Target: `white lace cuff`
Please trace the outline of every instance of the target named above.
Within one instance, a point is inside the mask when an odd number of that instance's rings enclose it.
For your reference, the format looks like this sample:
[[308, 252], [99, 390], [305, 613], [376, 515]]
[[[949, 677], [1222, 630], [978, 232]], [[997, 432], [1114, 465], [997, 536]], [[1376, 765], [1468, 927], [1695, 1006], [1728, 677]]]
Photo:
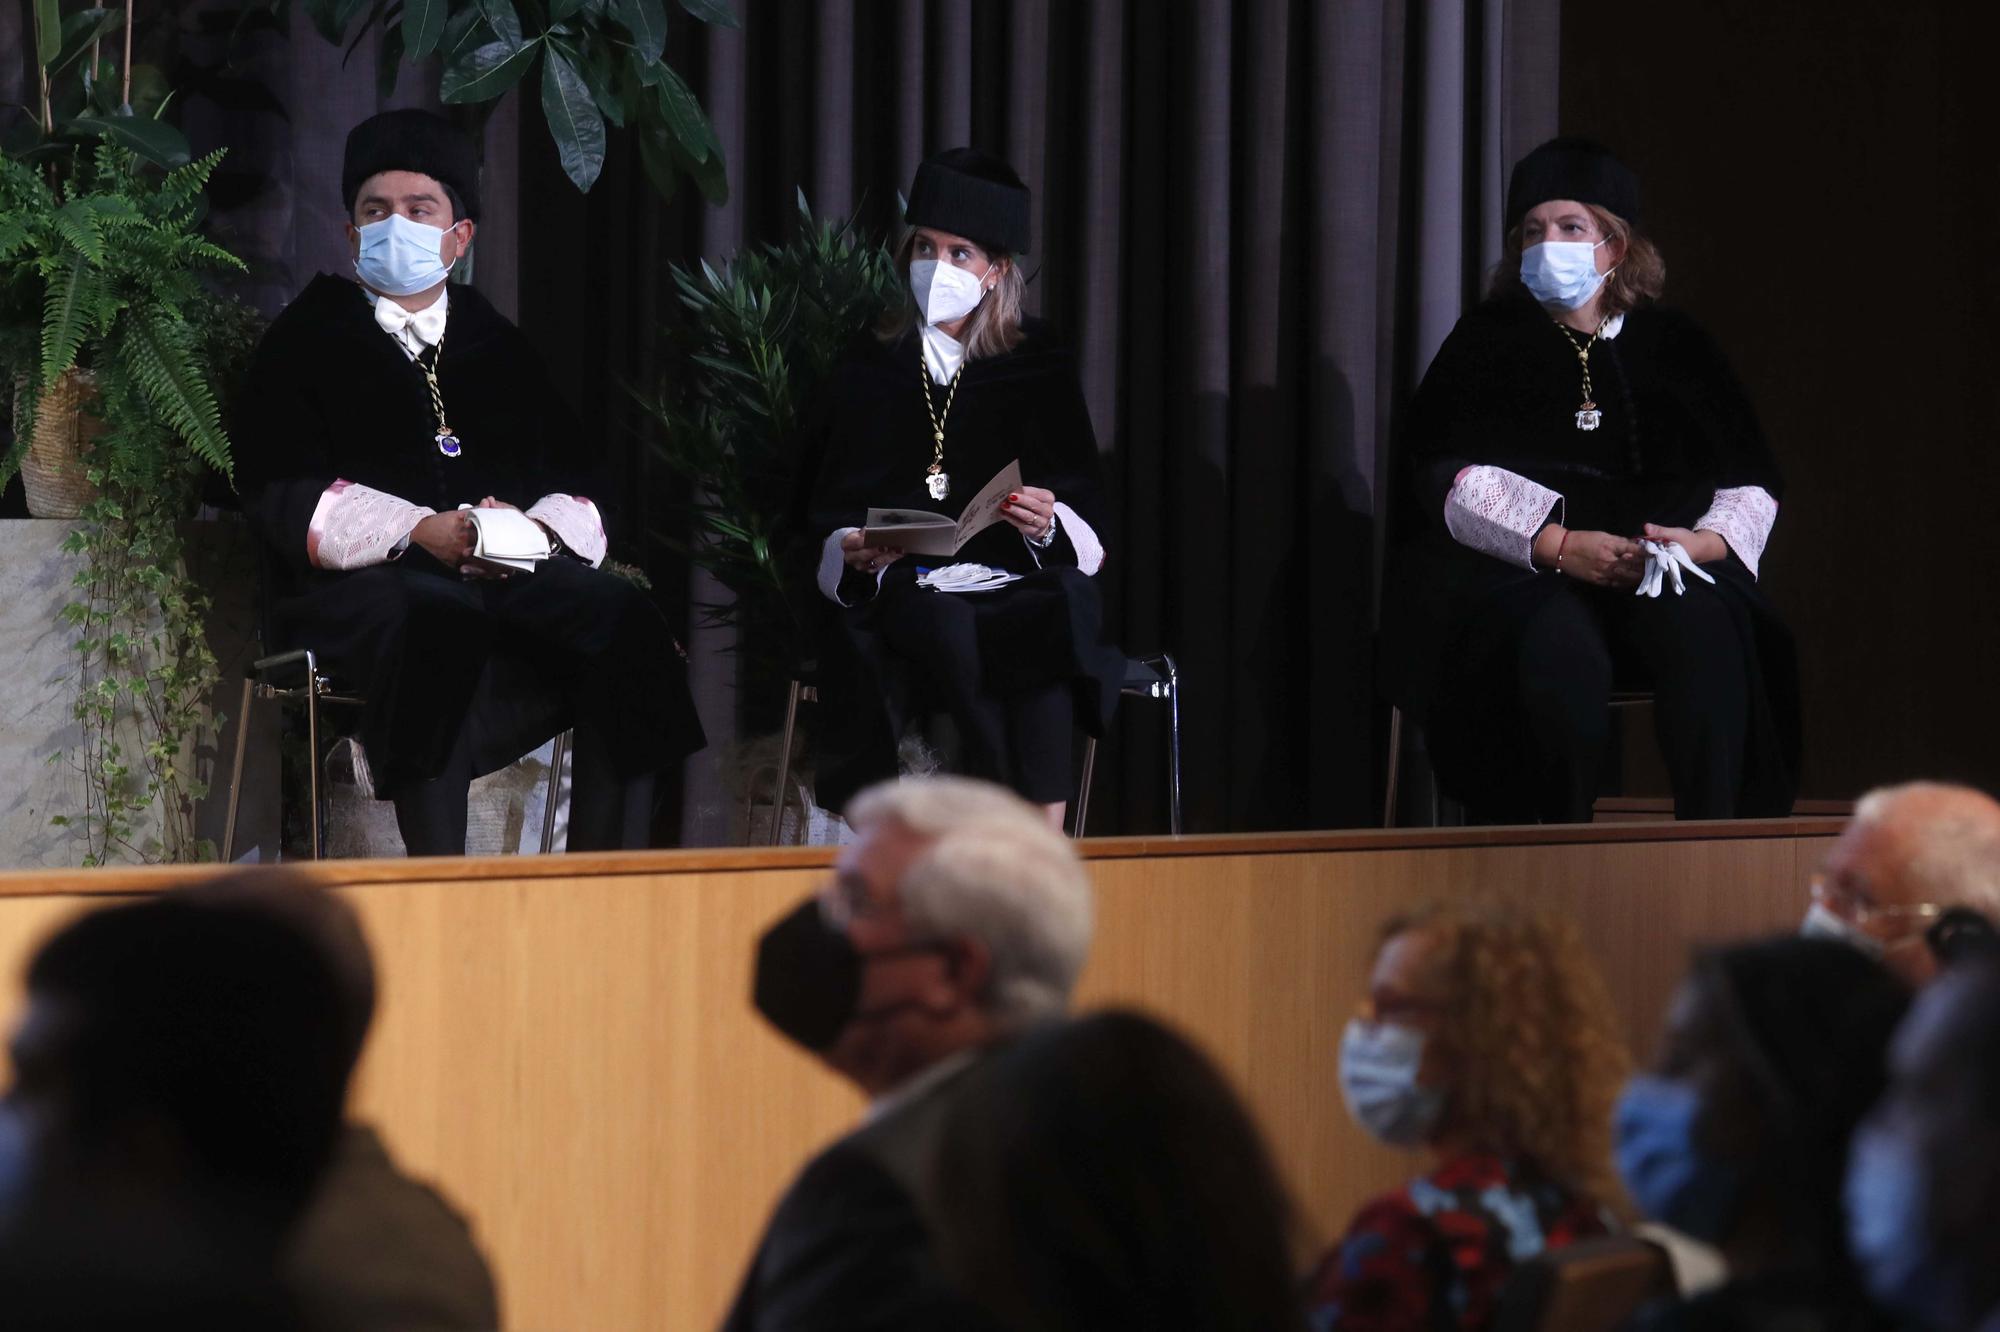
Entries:
[[599, 512], [593, 502], [586, 498], [557, 492], [544, 496], [526, 510], [527, 515], [544, 523], [559, 537], [565, 547], [594, 567], [601, 567], [608, 549], [608, 541]]
[[1753, 576], [1757, 576], [1762, 552], [1766, 545], [1778, 511], [1778, 502], [1760, 485], [1717, 489], [1707, 512], [1693, 524], [1694, 530], [1708, 530], [1720, 535]]
[[407, 536], [421, 520], [437, 511], [344, 479], [337, 479], [321, 494], [309, 524], [306, 540], [307, 561], [318, 568], [344, 570], [385, 563], [399, 540]]
[[[1105, 559], [1105, 552], [1100, 539], [1091, 526], [1066, 504], [1059, 501], [1054, 504], [1054, 524], [1067, 531], [1076, 554], [1078, 569], [1087, 576], [1094, 576], [1102, 569]], [[1041, 550], [1023, 534], [1023, 539], [1038, 567], [1042, 567]]]
[[[838, 589], [846, 568], [841, 543], [847, 535], [861, 529], [853, 527], [843, 527], [832, 532], [824, 542], [817, 577], [818, 587], [827, 598], [842, 606], [851, 604], [842, 599]], [[887, 568], [875, 574], [878, 590]]]
[[1532, 542], [1564, 500], [1561, 494], [1516, 473], [1487, 464], [1463, 468], [1446, 498], [1444, 512], [1448, 532], [1464, 546], [1526, 569], [1534, 569]]

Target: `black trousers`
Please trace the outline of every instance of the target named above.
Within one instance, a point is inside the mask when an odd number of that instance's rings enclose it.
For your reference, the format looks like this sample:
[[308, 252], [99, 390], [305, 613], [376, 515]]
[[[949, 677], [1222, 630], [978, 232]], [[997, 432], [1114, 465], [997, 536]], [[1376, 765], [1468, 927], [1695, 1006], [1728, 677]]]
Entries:
[[[997, 659], [1017, 654], [998, 654], [982, 640], [1013, 631], [1044, 639], [1034, 616], [1013, 616], [995, 594], [953, 594], [930, 592], [909, 584], [886, 588], [874, 609], [873, 625], [889, 649], [911, 665], [918, 691], [949, 713], [959, 732], [963, 748], [961, 766], [967, 774], [1009, 786], [1026, 799], [1045, 804], [1069, 800], [1075, 704], [1069, 678], [1042, 678]], [[1048, 641], [1050, 671], [1068, 669], [1069, 654]]]
[[648, 839], [654, 774], [703, 744], [681, 660], [665, 623], [641, 591], [621, 579], [564, 558], [504, 580], [468, 580], [414, 549], [399, 562], [329, 577], [277, 607], [291, 640], [314, 649], [338, 677], [356, 684], [367, 700], [360, 728], [381, 795], [393, 800], [410, 854], [459, 854], [464, 846], [467, 789], [473, 777], [498, 769], [567, 727], [576, 728], [569, 848], [579, 850], [643, 846]]
[[1498, 822], [1588, 822], [1612, 735], [1608, 700], [1616, 683], [1654, 691], [1656, 735], [1672, 782], [1677, 819], [1736, 818], [1743, 789], [1752, 674], [1735, 618], [1716, 587], [1691, 580], [1685, 594], [1642, 599], [1633, 593], [1537, 578], [1497, 592], [1462, 636], [1426, 732], [1442, 784], [1469, 803], [1480, 820]]

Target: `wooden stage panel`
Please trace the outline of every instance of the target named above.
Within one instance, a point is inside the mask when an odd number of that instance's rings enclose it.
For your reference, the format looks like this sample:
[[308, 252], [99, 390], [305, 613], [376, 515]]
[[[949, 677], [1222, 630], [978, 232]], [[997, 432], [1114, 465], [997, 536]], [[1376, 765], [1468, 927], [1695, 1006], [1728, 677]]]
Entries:
[[[745, 851], [468, 861], [357, 862], [306, 868], [357, 906], [376, 949], [383, 1000], [356, 1094], [356, 1112], [380, 1124], [407, 1168], [437, 1180], [472, 1218], [495, 1263], [511, 1327], [545, 1329], [705, 1328], [718, 1321], [773, 1201], [809, 1153], [854, 1122], [859, 1099], [765, 1028], [748, 1005], [752, 946], [759, 932], [825, 875], [825, 851]], [[1363, 1197], [1409, 1173], [1411, 1160], [1371, 1144], [1346, 1118], [1335, 1079], [1339, 1031], [1358, 1000], [1372, 940], [1382, 918], [1426, 898], [1489, 896], [1536, 903], [1576, 918], [1606, 971], [1621, 1018], [1642, 1059], [1692, 943], [1794, 927], [1804, 907], [1803, 885], [1837, 823], [1798, 823], [1102, 841], [1086, 846], [1099, 895], [1099, 937], [1080, 1000], [1135, 1005], [1164, 1016], [1204, 1044], [1257, 1112], [1301, 1207], [1308, 1248], [1327, 1241]], [[54, 922], [83, 907], [201, 877], [190, 871], [0, 875], [0, 983], [15, 987], [25, 953]]]

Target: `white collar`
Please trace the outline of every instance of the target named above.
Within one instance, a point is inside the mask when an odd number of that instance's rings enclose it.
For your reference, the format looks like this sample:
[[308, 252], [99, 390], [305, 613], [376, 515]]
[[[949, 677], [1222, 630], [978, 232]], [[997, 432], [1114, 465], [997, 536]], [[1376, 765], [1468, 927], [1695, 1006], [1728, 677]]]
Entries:
[[966, 358], [964, 346], [934, 325], [924, 324], [919, 329], [925, 364], [933, 380], [940, 385], [948, 384], [963, 365]]
[[361, 288], [373, 306], [376, 324], [396, 340], [406, 353], [414, 359], [427, 347], [436, 346], [443, 337], [448, 316], [449, 298], [447, 285], [432, 304], [415, 311], [408, 310], [398, 302], [365, 287]]
[[983, 1052], [979, 1048], [960, 1050], [943, 1058], [916, 1073], [896, 1087], [873, 1099], [865, 1114], [864, 1123], [873, 1124], [904, 1106], [918, 1100], [966, 1068]]
[[1625, 313], [1620, 313], [1605, 321], [1601, 327], [1597, 336], [1603, 339], [1608, 340], [1616, 338], [1622, 330], [1625, 320]]

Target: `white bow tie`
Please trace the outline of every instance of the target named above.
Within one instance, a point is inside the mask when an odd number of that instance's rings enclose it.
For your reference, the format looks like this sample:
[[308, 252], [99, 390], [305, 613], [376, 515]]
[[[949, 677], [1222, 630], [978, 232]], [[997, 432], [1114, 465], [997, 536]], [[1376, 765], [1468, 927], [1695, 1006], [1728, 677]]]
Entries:
[[447, 315], [447, 303], [442, 297], [426, 308], [412, 312], [386, 296], [376, 300], [374, 310], [375, 320], [382, 329], [408, 343], [410, 334], [423, 345], [436, 346], [443, 336]]

